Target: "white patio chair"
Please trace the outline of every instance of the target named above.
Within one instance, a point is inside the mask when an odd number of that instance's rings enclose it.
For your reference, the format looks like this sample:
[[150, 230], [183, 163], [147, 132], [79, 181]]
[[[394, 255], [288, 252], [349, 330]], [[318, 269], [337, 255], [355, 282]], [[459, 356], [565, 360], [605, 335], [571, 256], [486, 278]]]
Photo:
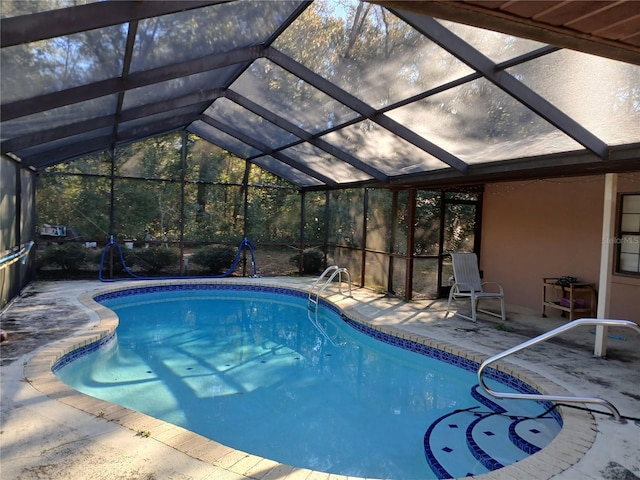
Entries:
[[[477, 257], [475, 253], [451, 253], [454, 275], [454, 282], [450, 292], [445, 319], [448, 315], [453, 301], [462, 298], [466, 298], [470, 299], [471, 305], [471, 316], [464, 315], [458, 312], [456, 315], [476, 322], [476, 314], [478, 311], [484, 313], [506, 320], [504, 298], [504, 294], [502, 285], [496, 282], [482, 282], [480, 276]], [[478, 302], [482, 299], [488, 299], [490, 298], [499, 298], [501, 305], [501, 313], [478, 309]], [[484, 287], [488, 285], [494, 286], [491, 290], [497, 289], [499, 291], [486, 291]]]

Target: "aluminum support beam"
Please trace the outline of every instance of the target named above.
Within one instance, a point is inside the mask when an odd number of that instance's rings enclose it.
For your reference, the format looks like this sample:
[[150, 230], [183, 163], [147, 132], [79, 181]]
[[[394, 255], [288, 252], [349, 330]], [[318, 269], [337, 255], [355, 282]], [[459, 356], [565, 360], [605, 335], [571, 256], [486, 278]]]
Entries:
[[151, 104], [144, 105], [123, 111], [119, 117], [115, 115], [108, 115], [81, 121], [73, 124], [65, 125], [6, 140], [1, 145], [1, 153], [14, 152], [30, 147], [98, 129], [115, 125], [117, 121], [121, 123], [190, 106], [201, 104], [204, 110], [213, 100], [224, 95], [224, 90], [219, 88], [206, 91], [199, 91], [185, 96]]
[[[119, 145], [141, 140], [179, 130], [196, 119], [193, 114], [176, 116], [166, 120], [145, 125], [119, 133], [118, 137], [115, 142], [112, 135], [105, 137], [91, 138], [81, 142], [77, 142], [55, 149], [44, 151], [37, 154], [24, 156], [22, 159], [25, 164], [39, 168], [43, 165], [49, 165], [110, 149], [115, 147], [114, 143]], [[106, 138], [110, 139], [105, 142]]]
[[182, 0], [178, 1], [118, 1], [100, 2], [19, 16], [4, 18], [0, 21], [0, 43], [2, 48], [68, 35], [90, 30], [108, 27], [142, 19], [175, 13], [192, 9], [206, 7], [227, 2], [225, 1], [201, 1]]
[[26, 156], [21, 158], [23, 164], [37, 169], [41, 169], [65, 161], [70, 161], [82, 157], [96, 153], [109, 150], [112, 138], [111, 134], [106, 136], [96, 137], [89, 140], [68, 145], [62, 148], [49, 151], [45, 153], [31, 156]]
[[194, 112], [175, 116], [151, 123], [146, 124], [133, 128], [119, 131], [116, 141], [119, 144], [127, 143], [161, 135], [178, 130], [182, 130], [184, 126], [189, 124], [198, 119], [198, 114]]
[[266, 48], [265, 57], [294, 75], [370, 120], [457, 170], [462, 173], [467, 173], [468, 165], [457, 157], [419, 135], [371, 107], [356, 97], [348, 93], [309, 69], [274, 48]]
[[[125, 83], [129, 77], [135, 41], [139, 22], [135, 20], [131, 22], [129, 22], [128, 28], [127, 37], [121, 77]], [[123, 108], [125, 91], [119, 91], [116, 109], [116, 119], [119, 119]], [[112, 143], [114, 149], [117, 139], [119, 126], [119, 122], [117, 121], [113, 124], [112, 133], [113, 139]]]
[[[273, 149], [266, 145], [232, 128], [225, 124], [205, 115], [201, 115], [200, 120], [256, 149], [260, 150], [265, 156], [269, 155], [286, 164], [330, 186], [337, 186], [337, 182], [302, 164], [282, 153]], [[278, 175], [283, 176], [279, 172]]]
[[609, 159], [609, 152], [607, 144], [594, 135], [570, 117], [514, 77], [503, 70], [498, 69], [496, 64], [487, 57], [447, 29], [433, 18], [402, 10], [391, 10], [394, 14], [434, 42], [472, 68], [480, 73], [489, 81], [519, 101], [547, 121], [604, 160]]
[[303, 140], [347, 163], [355, 168], [364, 172], [381, 182], [388, 182], [388, 176], [377, 169], [337, 148], [325, 141], [318, 138], [285, 119], [231, 90], [226, 90], [225, 97], [253, 113], [263, 118]]
[[0, 115], [3, 121], [7, 121], [48, 110], [105, 96], [186, 76], [225, 67], [232, 65], [250, 62], [263, 55], [263, 47], [247, 47], [236, 50], [219, 54], [214, 54], [188, 61], [131, 74], [125, 80], [121, 77], [113, 78], [38, 96], [33, 98], [5, 104], [0, 107]]

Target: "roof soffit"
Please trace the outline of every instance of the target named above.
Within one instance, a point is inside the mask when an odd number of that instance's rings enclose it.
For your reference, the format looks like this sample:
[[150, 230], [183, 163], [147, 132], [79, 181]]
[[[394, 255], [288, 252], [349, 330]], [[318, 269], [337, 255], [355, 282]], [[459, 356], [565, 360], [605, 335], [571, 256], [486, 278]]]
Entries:
[[412, 1], [372, 0], [377, 4], [390, 8], [396, 8], [504, 33], [629, 63], [640, 65], [640, 3], [634, 0], [588, 2], [579, 0], [549, 0], [530, 2], [461, 0], [457, 1]]

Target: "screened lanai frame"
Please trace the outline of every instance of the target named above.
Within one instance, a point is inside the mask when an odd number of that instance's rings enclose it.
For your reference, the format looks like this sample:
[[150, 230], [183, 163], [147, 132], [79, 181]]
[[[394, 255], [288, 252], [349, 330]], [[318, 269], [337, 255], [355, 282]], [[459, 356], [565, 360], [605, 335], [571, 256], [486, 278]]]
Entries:
[[[611, 60], [395, 8], [387, 9], [362, 2], [219, 2], [99, 2], [52, 9], [66, 2], [3, 2], [2, 15], [2, 94], [0, 142], [3, 154], [36, 171], [174, 131], [188, 131], [284, 179], [302, 192], [355, 188], [445, 188], [476, 185], [495, 180], [633, 170], [639, 169], [640, 119], [637, 85], [640, 81], [639, 63]], [[369, 36], [348, 35], [356, 25]], [[34, 10], [11, 10], [15, 6]]]
[[[604, 101], [585, 113], [569, 107], [585, 100], [593, 104], [599, 93], [586, 89], [559, 108], [552, 93], [524, 67], [559, 55], [600, 71], [616, 68], [616, 74], [602, 81], [622, 99], [637, 94], [621, 91], [640, 77], [635, 65], [603, 59], [586, 59], [586, 55], [527, 40], [403, 11], [355, 2], [213, 2], [101, 2], [47, 11], [48, 2], [14, 3], [43, 11], [11, 11], [11, 5], [3, 7], [2, 30], [3, 87], [2, 94], [2, 152], [16, 156], [24, 165], [39, 168], [169, 131], [186, 128], [248, 160], [260, 164], [303, 189], [333, 188], [363, 184], [389, 185], [428, 181], [430, 175], [439, 182], [464, 180], [477, 170], [514, 172], [508, 161], [528, 162], [531, 169], [544, 164], [548, 157], [566, 156], [562, 164], [592, 162], [612, 164], [628, 159], [630, 145], [637, 152], [638, 134], [628, 114]], [[313, 33], [303, 35], [314, 21], [323, 21], [322, 28], [361, 21], [376, 38], [374, 57], [363, 48], [322, 45], [311, 51]], [[497, 118], [485, 117], [483, 125], [472, 113], [483, 104], [464, 105], [465, 85], [496, 98], [497, 107], [516, 114], [486, 141], [483, 130]], [[383, 47], [401, 32], [410, 42], [410, 48], [399, 42], [382, 59]], [[16, 62], [23, 55], [31, 55], [31, 65]], [[341, 173], [332, 167], [336, 164], [347, 165]], [[465, 124], [476, 119], [472, 130]], [[456, 117], [465, 117], [461, 127]]]
[[[482, 188], [467, 188], [459, 192], [406, 189], [357, 188], [300, 192], [295, 186], [219, 149], [212, 151], [209, 143], [183, 131], [133, 144], [135, 148], [119, 147], [111, 158], [107, 152], [48, 169], [40, 175], [36, 198], [39, 204], [38, 225], [53, 219], [67, 226], [69, 237], [62, 239], [40, 238], [40, 253], [50, 245], [69, 242], [93, 244], [98, 249], [88, 256], [98, 258], [112, 231], [120, 246], [135, 245], [135, 250], [126, 256], [127, 262], [135, 260], [135, 267], [144, 266], [144, 259], [139, 258], [140, 249], [162, 247], [180, 249], [180, 258], [153, 276], [204, 274], [191, 255], [205, 245], [229, 248], [236, 247], [242, 238], [248, 238], [255, 246], [258, 275], [287, 275], [295, 272], [317, 274], [320, 270], [304, 272], [298, 252], [319, 248], [324, 253], [324, 263], [338, 263], [349, 268], [354, 283], [411, 299], [436, 297], [448, 286], [451, 273], [446, 257], [448, 249], [479, 249], [478, 229], [482, 194]], [[245, 250], [243, 262], [234, 274], [252, 275], [251, 258]], [[111, 279], [113, 262], [118, 263], [116, 250], [111, 249], [103, 275]], [[90, 258], [84, 274], [96, 274]], [[216, 169], [202, 160], [207, 157], [216, 159]], [[160, 149], [150, 157], [147, 152]], [[145, 233], [152, 233], [148, 242]]]

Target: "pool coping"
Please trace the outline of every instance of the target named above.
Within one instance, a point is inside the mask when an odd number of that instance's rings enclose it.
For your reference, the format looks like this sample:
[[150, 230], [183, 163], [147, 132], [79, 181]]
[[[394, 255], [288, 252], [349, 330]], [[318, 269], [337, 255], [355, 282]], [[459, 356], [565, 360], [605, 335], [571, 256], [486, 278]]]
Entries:
[[[110, 310], [92, 299], [96, 296], [120, 291], [157, 285], [186, 284], [239, 285], [237, 281], [221, 279], [199, 280], [139, 281], [107, 285], [103, 289], [79, 295], [78, 300], [98, 319], [91, 329], [43, 347], [24, 366], [25, 378], [36, 389], [48, 397], [107, 421], [114, 422], [142, 436], [148, 436], [185, 454], [244, 478], [307, 478], [311, 476], [315, 479], [355, 480], [355, 477], [324, 473], [287, 465], [226, 446], [183, 428], [141, 413], [77, 392], [59, 380], [51, 370], [57, 361], [70, 352], [99, 341], [113, 333], [118, 326], [118, 317]], [[563, 428], [550, 444], [539, 452], [501, 469], [474, 476], [483, 480], [498, 480], [510, 478], [531, 479], [551, 478], [576, 464], [593, 445], [597, 432], [595, 419], [588, 411], [558, 407], [563, 420]], [[382, 333], [438, 349], [474, 362], [482, 362], [487, 356], [444, 341], [432, 339], [425, 335], [410, 333], [391, 326], [372, 324], [372, 319], [348, 306], [342, 306], [324, 297], [324, 301], [343, 312], [352, 320]], [[542, 393], [572, 395], [561, 386], [534, 372], [503, 362], [495, 366], [496, 370], [503, 372], [532, 386]], [[260, 286], [270, 289], [276, 288], [273, 284], [243, 279], [241, 285]], [[306, 295], [306, 290], [288, 285], [282, 289], [298, 291]]]

